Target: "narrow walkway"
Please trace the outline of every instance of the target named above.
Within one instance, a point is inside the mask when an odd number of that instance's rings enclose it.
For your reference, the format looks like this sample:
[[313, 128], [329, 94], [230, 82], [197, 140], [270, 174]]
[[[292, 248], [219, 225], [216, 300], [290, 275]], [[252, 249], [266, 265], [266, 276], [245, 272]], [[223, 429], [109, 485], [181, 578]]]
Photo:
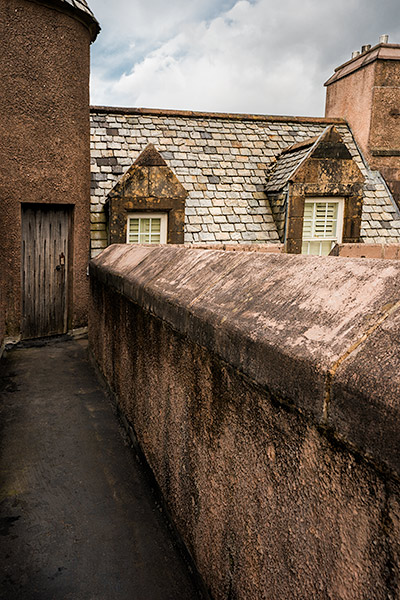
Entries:
[[1, 414], [0, 555], [1, 573], [0, 596], [3, 600], [126, 600], [186, 600], [200, 597], [153, 498], [147, 481], [131, 449], [124, 441], [111, 405], [105, 395], [86, 357], [86, 340], [53, 340], [40, 347], [19, 348], [12, 351], [1, 362]]

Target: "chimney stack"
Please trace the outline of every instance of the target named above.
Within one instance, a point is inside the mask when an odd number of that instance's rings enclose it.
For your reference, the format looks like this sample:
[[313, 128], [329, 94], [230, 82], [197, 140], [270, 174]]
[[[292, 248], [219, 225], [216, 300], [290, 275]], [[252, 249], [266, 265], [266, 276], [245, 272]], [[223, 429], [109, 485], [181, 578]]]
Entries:
[[400, 44], [388, 44], [389, 36], [385, 34], [379, 37], [379, 42], [371, 50], [371, 45], [362, 45], [361, 53], [353, 52], [351, 60], [338, 67], [330, 79], [325, 84], [327, 89], [325, 117], [339, 117], [347, 120], [371, 168], [380, 170], [400, 208]]

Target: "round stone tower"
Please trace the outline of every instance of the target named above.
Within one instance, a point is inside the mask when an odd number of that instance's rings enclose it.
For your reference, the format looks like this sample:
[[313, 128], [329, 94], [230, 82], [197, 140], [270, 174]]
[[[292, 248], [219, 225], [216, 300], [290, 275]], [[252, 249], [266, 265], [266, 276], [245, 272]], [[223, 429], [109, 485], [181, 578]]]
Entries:
[[0, 0], [0, 37], [2, 41], [0, 134], [0, 346], [6, 336], [29, 338], [62, 333], [85, 324], [88, 293], [87, 268], [89, 253], [90, 156], [89, 135], [89, 89], [90, 43], [94, 41], [101, 28], [84, 0]]

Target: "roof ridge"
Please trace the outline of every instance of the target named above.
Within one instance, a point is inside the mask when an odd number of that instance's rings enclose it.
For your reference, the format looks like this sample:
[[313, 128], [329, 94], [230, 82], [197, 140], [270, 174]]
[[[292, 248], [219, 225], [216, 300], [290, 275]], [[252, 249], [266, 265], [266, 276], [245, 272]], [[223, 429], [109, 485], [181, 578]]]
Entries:
[[[289, 156], [291, 153], [295, 156], [297, 152], [299, 155], [297, 162], [294, 163], [290, 171], [285, 176], [286, 181], [284, 185], [289, 181], [300, 167], [309, 157], [321, 140], [331, 128], [328, 126], [317, 136], [313, 138], [309, 138], [297, 144], [298, 148], [294, 148], [295, 144], [285, 149], [276, 157], [275, 166], [268, 174], [265, 189], [265, 191], [274, 191], [271, 187], [275, 172], [277, 169], [280, 159], [286, 160], [290, 160]], [[305, 155], [301, 155], [303, 151]], [[283, 186], [279, 188], [282, 189]]]
[[341, 118], [311, 117], [272, 115], [244, 113], [232, 113], [208, 112], [172, 109], [124, 107], [96, 106], [90, 106], [90, 113], [122, 114], [164, 116], [172, 116], [190, 118], [202, 118], [234, 120], [244, 120], [274, 122], [285, 122], [327, 124], [333, 124], [338, 123], [343, 124], [347, 124], [346, 120]]
[[311, 138], [308, 138], [300, 142], [298, 142], [282, 150], [281, 155], [286, 154], [293, 152], [294, 152], [312, 145], [318, 140], [320, 136], [319, 135]]

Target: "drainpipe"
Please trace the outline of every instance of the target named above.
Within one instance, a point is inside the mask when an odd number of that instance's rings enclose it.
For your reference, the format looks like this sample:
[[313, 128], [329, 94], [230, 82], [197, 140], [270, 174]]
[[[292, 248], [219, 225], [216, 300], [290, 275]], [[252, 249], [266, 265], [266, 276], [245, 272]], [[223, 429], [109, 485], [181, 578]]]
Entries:
[[285, 207], [285, 211], [284, 230], [284, 234], [283, 238], [284, 244], [284, 251], [286, 251], [286, 240], [287, 236], [288, 216], [288, 211], [290, 192], [290, 184], [289, 182], [286, 194]]

